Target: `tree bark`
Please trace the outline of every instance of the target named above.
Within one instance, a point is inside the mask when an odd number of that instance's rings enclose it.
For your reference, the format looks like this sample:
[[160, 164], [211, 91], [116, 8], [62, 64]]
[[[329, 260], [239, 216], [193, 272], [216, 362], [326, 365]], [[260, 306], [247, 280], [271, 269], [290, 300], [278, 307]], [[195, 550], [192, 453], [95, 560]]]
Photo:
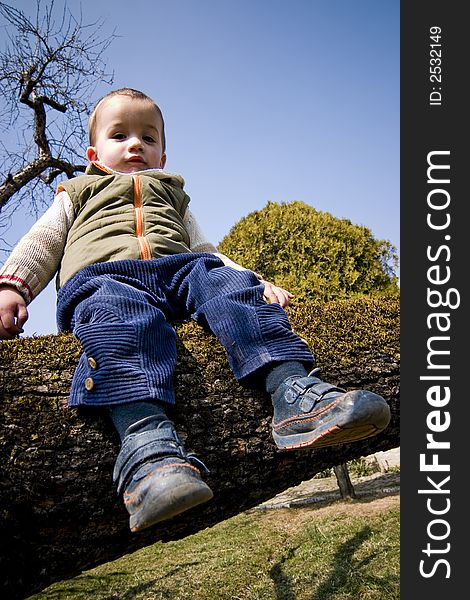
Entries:
[[346, 463], [342, 463], [333, 467], [336, 478], [340, 492], [341, 496], [343, 499], [356, 497], [354, 488], [350, 478], [348, 468]]
[[399, 446], [399, 319], [398, 300], [379, 301], [360, 300], [292, 310], [289, 317], [294, 328], [313, 348], [322, 369], [321, 378], [346, 388], [368, 388], [384, 396], [391, 407], [392, 419], [387, 429], [377, 436], [363, 441], [315, 451], [280, 452], [275, 448], [270, 431], [272, 409], [269, 396], [265, 392], [244, 388], [235, 381], [227, 364], [223, 348], [212, 335], [194, 323], [183, 323], [176, 326], [178, 337], [178, 362], [175, 376], [176, 406], [172, 415], [187, 450], [195, 452], [209, 467], [210, 473], [206, 480], [214, 492], [213, 501], [137, 534], [129, 532], [128, 515], [112, 483], [112, 470], [119, 447], [119, 440], [111, 425], [95, 411], [67, 408], [68, 391], [81, 349], [78, 342], [69, 334], [25, 338], [0, 344], [0, 511], [0, 594], [10, 600], [24, 598], [56, 581], [72, 577], [87, 569], [156, 542], [181, 538], [262, 503], [282, 491], [312, 477], [318, 472], [358, 457]]

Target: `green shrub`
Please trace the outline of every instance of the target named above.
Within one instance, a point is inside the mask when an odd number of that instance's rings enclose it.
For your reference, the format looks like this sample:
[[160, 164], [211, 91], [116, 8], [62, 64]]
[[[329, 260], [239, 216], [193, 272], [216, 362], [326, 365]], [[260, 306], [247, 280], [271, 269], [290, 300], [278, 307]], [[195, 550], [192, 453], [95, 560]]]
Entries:
[[396, 294], [398, 290], [396, 271], [398, 263], [397, 251], [390, 242], [375, 239], [367, 227], [352, 224], [348, 219], [340, 219], [300, 201], [279, 204], [271, 201], [261, 210], [250, 213], [236, 224], [220, 243], [219, 250], [241, 264], [261, 274], [263, 278], [289, 290], [301, 299], [331, 300], [366, 295]]

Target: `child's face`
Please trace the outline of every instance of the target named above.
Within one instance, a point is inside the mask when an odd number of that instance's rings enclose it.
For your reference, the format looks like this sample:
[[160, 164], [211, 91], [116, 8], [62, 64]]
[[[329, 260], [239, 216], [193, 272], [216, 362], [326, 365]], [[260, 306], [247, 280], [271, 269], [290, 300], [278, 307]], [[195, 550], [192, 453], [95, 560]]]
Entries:
[[102, 105], [98, 107], [96, 118], [96, 137], [95, 146], [88, 147], [87, 152], [88, 161], [96, 161], [113, 170], [126, 173], [132, 173], [146, 169], [164, 167], [166, 160], [162, 147], [162, 122], [154, 106], [149, 101], [136, 99], [123, 95], [117, 95], [103, 101]]

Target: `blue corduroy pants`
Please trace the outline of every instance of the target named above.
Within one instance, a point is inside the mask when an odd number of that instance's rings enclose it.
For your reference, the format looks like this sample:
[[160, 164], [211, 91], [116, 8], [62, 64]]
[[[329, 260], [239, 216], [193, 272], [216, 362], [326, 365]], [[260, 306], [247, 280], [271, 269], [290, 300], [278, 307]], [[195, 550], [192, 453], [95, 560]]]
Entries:
[[170, 322], [190, 317], [211, 330], [225, 348], [230, 366], [236, 379], [242, 381], [270, 363], [288, 360], [300, 361], [308, 366], [313, 364], [313, 356], [306, 344], [292, 330], [286, 313], [279, 304], [267, 304], [263, 298], [263, 287], [252, 271], [238, 271], [225, 265], [214, 254], [186, 253], [147, 261], [131, 260], [92, 264], [84, 268], [67, 281], [58, 294], [57, 320], [59, 331], [72, 331], [81, 343], [83, 351], [72, 382], [69, 404], [103, 406], [135, 401], [161, 401], [174, 404], [173, 377], [176, 360], [176, 334]]

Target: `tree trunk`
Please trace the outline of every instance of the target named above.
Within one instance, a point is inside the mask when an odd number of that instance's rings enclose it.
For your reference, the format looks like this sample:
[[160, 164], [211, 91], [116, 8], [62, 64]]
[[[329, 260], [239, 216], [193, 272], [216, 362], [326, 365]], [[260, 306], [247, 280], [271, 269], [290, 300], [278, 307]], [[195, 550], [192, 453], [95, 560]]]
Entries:
[[355, 493], [353, 485], [350, 478], [348, 468], [346, 463], [342, 463], [333, 467], [336, 478], [342, 499], [351, 498], [356, 498]]
[[272, 408], [268, 394], [241, 387], [234, 379], [228, 367], [223, 349], [213, 336], [194, 323], [177, 324], [179, 358], [175, 378], [177, 402], [173, 417], [187, 450], [195, 452], [209, 466], [210, 474], [206, 479], [214, 493], [213, 501], [135, 535], [128, 530], [128, 514], [116, 494], [112, 479], [112, 470], [120, 443], [111, 425], [92, 410], [67, 408], [68, 391], [80, 351], [79, 343], [70, 335], [32, 337], [0, 343], [0, 510], [0, 595], [11, 600], [24, 598], [56, 581], [72, 577], [87, 569], [156, 542], [182, 538], [252, 507], [332, 466], [399, 445], [399, 323], [398, 300], [381, 301], [362, 300], [308, 306], [291, 311], [290, 319], [295, 329], [315, 350], [323, 379], [349, 389], [364, 387], [383, 395], [391, 407], [392, 419], [388, 428], [378, 436], [359, 442], [313, 451], [280, 452], [275, 448], [270, 431]]

